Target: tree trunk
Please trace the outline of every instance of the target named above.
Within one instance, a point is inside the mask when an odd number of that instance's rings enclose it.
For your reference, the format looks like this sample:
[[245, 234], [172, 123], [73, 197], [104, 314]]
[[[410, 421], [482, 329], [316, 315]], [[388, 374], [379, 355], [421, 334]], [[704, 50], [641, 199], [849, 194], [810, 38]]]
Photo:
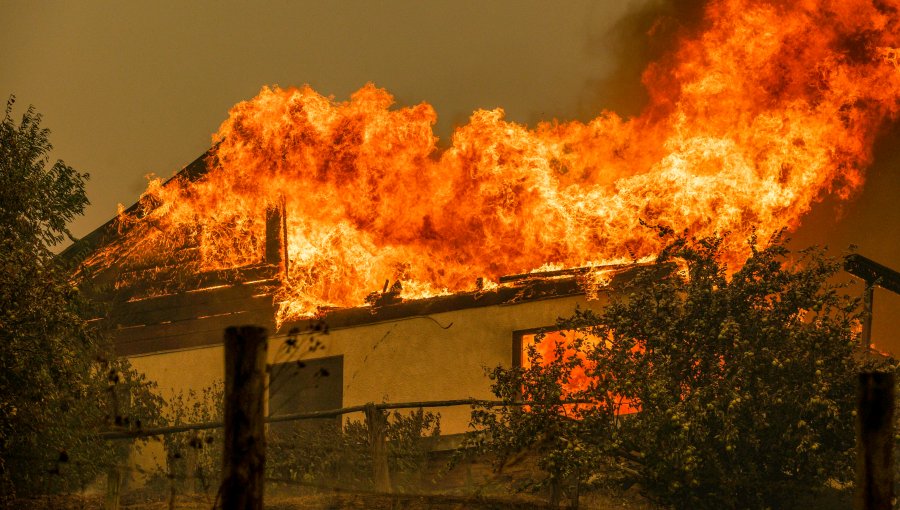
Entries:
[[562, 497], [562, 492], [561, 481], [558, 476], [551, 477], [550, 483], [549, 506], [552, 508], [559, 508]]

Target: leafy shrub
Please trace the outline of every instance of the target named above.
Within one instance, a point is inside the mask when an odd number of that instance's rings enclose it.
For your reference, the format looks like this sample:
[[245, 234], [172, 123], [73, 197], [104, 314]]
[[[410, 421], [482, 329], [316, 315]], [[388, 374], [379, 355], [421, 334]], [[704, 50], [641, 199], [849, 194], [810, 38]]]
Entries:
[[500, 472], [510, 460], [526, 453], [535, 454], [541, 474], [533, 483], [520, 486], [520, 490], [539, 491], [548, 489], [550, 504], [554, 506], [560, 503], [565, 491], [575, 500], [579, 486], [594, 474], [608, 459], [607, 453], [616, 447], [611, 429], [616, 419], [617, 401], [608, 394], [597, 396], [578, 388], [573, 379], [576, 372], [585, 368], [584, 343], [582, 338], [573, 338], [572, 343], [554, 342], [544, 353], [536, 347], [545, 341], [544, 334], [537, 334], [536, 342], [525, 347], [528, 363], [522, 367], [496, 367], [488, 372], [492, 391], [505, 405], [495, 406], [478, 405], [473, 409], [471, 423], [474, 432], [467, 436], [466, 443], [474, 452], [491, 454], [495, 460], [495, 468]]
[[[221, 479], [224, 434], [222, 428], [212, 428], [163, 435], [162, 439], [166, 458], [166, 464], [153, 473], [148, 481], [149, 486], [159, 492], [173, 492], [177, 494], [195, 492], [211, 495], [218, 489]], [[164, 416], [170, 426], [175, 426], [222, 421], [224, 408], [224, 383], [216, 380], [213, 384], [198, 391], [192, 390], [176, 393], [166, 402]]]
[[[551, 480], [575, 469], [595, 468], [590, 459], [599, 452], [635, 461], [633, 473], [648, 495], [662, 503], [680, 508], [748, 508], [785, 506], [802, 494], [823, 488], [827, 482], [852, 482], [854, 434], [855, 375], [860, 368], [858, 338], [859, 300], [846, 295], [844, 283], [834, 283], [842, 265], [815, 248], [791, 254], [779, 234], [763, 249], [750, 239], [750, 256], [737, 271], [730, 272], [721, 249], [723, 237], [690, 239], [665, 228], [659, 233], [670, 241], [654, 268], [640, 272], [628, 288], [621, 288], [601, 314], [583, 310], [557, 324], [558, 329], [584, 332], [572, 345], [585, 353], [584, 359], [561, 354], [549, 364], [529, 349], [530, 369], [497, 367], [492, 373], [494, 394], [508, 402], [517, 397], [555, 400], [554, 406], [505, 409], [496, 414], [475, 410], [472, 425], [487, 432], [482, 441], [502, 458], [513, 452], [541, 445], [536, 438], [553, 438], [549, 450], [540, 451], [543, 467]], [[568, 424], [558, 400], [568, 374], [576, 367], [585, 369], [593, 382], [580, 396], [600, 404], [590, 417], [573, 416], [590, 427]], [[610, 396], [625, 400], [640, 411], [621, 421], [608, 406]], [[591, 445], [572, 457], [561, 455], [563, 441]], [[604, 339], [589, 345], [585, 338]]]
[[[9, 96], [0, 125], [0, 310], [0, 506], [6, 506], [14, 497], [80, 489], [93, 481], [106, 469], [121, 461], [122, 443], [109, 444], [97, 434], [116, 425], [134, 427], [138, 421], [149, 425], [158, 414], [157, 402], [145, 381], [124, 361], [107, 362], [111, 348], [107, 337], [85, 319], [100, 317], [72, 280], [67, 261], [54, 253], [53, 247], [71, 236], [66, 225], [82, 213], [88, 201], [84, 189], [88, 177], [61, 161], [51, 162], [50, 131], [41, 126], [42, 116], [29, 106], [17, 121], [13, 117], [14, 96]], [[117, 397], [123, 398], [117, 408], [113, 405]]]
[[[276, 481], [297, 482], [323, 487], [334, 487], [364, 489], [373, 489], [372, 473], [373, 469], [369, 441], [369, 430], [364, 420], [347, 421], [342, 429], [336, 420], [313, 420], [319, 423], [297, 422], [289, 430], [281, 429], [280, 433], [273, 433], [268, 443], [267, 464], [268, 477]], [[394, 411], [388, 418], [386, 433], [389, 467], [395, 488], [400, 490], [415, 486], [421, 482], [427, 461], [427, 455], [440, 433], [440, 414], [418, 410], [406, 415]]]

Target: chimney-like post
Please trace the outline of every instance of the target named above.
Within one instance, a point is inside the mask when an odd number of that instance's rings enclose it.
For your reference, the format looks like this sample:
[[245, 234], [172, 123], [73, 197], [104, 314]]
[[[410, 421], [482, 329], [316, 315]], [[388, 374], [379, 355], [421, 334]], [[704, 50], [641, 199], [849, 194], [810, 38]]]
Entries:
[[265, 232], [265, 262], [272, 265], [277, 266], [286, 274], [288, 270], [288, 260], [286, 243], [287, 237], [287, 228], [285, 210], [285, 203], [282, 198], [280, 204], [269, 206], [266, 211]]

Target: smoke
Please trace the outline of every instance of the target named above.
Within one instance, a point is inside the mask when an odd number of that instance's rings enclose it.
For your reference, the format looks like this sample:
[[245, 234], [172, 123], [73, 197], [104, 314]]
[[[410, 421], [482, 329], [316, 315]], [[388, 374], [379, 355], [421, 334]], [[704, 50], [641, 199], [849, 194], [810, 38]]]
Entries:
[[[591, 55], [613, 56], [614, 64], [611, 71], [604, 78], [588, 80], [585, 85], [579, 113], [582, 117], [591, 118], [600, 110], [614, 111], [624, 117], [637, 116], [650, 99], [640, 80], [649, 63], [660, 60], [675, 47], [678, 39], [703, 29], [703, 12], [709, 0], [641, 0], [630, 4], [626, 13], [610, 28], [598, 33], [589, 33], [585, 50]], [[596, 10], [592, 18], [602, 17], [604, 13]]]

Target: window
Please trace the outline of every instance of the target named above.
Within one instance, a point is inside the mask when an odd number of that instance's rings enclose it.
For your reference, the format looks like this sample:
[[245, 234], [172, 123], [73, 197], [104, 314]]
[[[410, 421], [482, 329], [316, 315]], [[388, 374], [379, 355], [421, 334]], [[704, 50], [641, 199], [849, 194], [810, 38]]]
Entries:
[[[587, 359], [587, 352], [599, 345], [604, 344], [601, 338], [582, 331], [574, 330], [554, 330], [550, 328], [538, 328], [528, 330], [514, 331], [513, 336], [513, 345], [512, 362], [514, 367], [521, 367], [528, 368], [530, 364], [528, 353], [528, 347], [534, 345], [541, 356], [545, 364], [556, 359], [556, 346], [561, 345], [566, 347], [562, 354], [568, 360], [572, 356], [576, 356], [581, 359], [582, 365], [572, 369], [567, 381], [562, 385], [565, 393], [573, 394], [588, 389], [593, 381], [586, 371], [590, 371], [593, 363]], [[636, 412], [639, 408], [626, 398], [612, 395], [616, 414], [624, 415]], [[571, 345], [577, 338], [583, 341], [581, 351], [576, 351]]]
[[[527, 351], [528, 347], [535, 344], [540, 336], [540, 342], [536, 344], [537, 350], [545, 361], [549, 361], [555, 358], [555, 346], [559, 343], [567, 345], [577, 338], [583, 338], [586, 346], [595, 343], [595, 339], [585, 333], [574, 330], [554, 330], [547, 328], [534, 329], [517, 331], [513, 333], [513, 354], [512, 361], [514, 367], [526, 367], [530, 365]], [[577, 391], [586, 389], [589, 383], [588, 377], [584, 372], [584, 367], [576, 367], [573, 371], [567, 389], [571, 391]], [[569, 348], [565, 350], [565, 356], [576, 355], [573, 349]], [[578, 353], [586, 367], [588, 362], [584, 358], [583, 353]]]
[[[343, 406], [343, 356], [334, 356], [273, 365], [270, 372], [269, 383], [269, 417], [290, 414], [335, 409]], [[317, 419], [272, 423], [269, 430], [278, 436], [298, 430], [340, 424], [340, 417]]]

